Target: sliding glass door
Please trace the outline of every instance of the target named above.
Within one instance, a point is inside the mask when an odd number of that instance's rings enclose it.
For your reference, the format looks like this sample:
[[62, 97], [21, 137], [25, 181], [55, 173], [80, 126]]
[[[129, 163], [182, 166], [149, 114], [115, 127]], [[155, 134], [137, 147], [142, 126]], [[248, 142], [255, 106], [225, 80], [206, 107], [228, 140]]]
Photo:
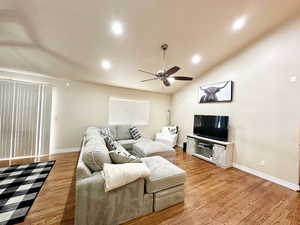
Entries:
[[34, 156], [49, 154], [50, 131], [52, 98], [52, 87], [44, 84], [31, 83], [19, 81], [7, 80], [0, 80], [0, 114], [1, 118], [0, 123], [0, 158], [10, 158]]
[[13, 119], [13, 103], [14, 91], [14, 87], [12, 82], [8, 80], [0, 80], [0, 134], [0, 158], [10, 158], [12, 153], [11, 149], [12, 145], [12, 141], [13, 133], [12, 135]]

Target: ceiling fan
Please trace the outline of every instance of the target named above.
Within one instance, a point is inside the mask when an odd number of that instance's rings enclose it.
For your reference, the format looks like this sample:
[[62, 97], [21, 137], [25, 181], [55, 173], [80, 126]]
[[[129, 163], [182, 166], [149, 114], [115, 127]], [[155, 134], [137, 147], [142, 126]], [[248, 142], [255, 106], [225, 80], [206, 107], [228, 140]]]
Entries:
[[170, 80], [189, 81], [193, 80], [193, 78], [192, 77], [180, 76], [170, 76], [173, 74], [179, 71], [180, 69], [180, 67], [176, 66], [171, 67], [173, 68], [167, 69], [166, 68], [165, 57], [165, 53], [168, 48], [168, 44], [164, 44], [160, 46], [163, 54], [163, 56], [162, 56], [164, 64], [163, 69], [159, 70], [158, 72], [154, 73], [139, 69], [138, 71], [149, 74], [155, 76], [155, 78], [143, 80], [140, 82], [143, 82], [155, 80], [161, 80], [166, 87], [170, 86], [171, 84]]

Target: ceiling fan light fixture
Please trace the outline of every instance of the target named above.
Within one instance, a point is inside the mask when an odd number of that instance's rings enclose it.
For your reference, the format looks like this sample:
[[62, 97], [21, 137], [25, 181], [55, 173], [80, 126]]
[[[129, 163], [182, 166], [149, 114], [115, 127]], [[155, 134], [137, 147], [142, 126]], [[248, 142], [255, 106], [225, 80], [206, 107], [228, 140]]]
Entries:
[[168, 77], [167, 79], [169, 82], [171, 84], [175, 82], [175, 78], [173, 77]]
[[161, 74], [165, 71], [161, 69], [162, 70], [159, 70], [155, 73], [157, 74]]

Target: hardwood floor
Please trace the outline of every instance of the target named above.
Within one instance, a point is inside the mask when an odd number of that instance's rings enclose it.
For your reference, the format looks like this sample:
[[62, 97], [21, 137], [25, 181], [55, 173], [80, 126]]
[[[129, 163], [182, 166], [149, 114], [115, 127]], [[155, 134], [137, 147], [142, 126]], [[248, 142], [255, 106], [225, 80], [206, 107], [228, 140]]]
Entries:
[[[182, 153], [180, 149], [177, 149], [177, 165], [187, 171], [186, 194], [185, 203], [179, 204], [170, 208], [130, 221], [126, 225], [211, 225], [271, 225], [275, 224], [286, 225], [300, 225], [300, 194], [298, 193], [233, 168], [225, 170], [217, 167], [214, 165], [194, 157]], [[28, 163], [34, 161], [45, 161], [49, 159], [55, 159], [56, 163], [26, 218], [23, 224], [62, 224], [66, 225], [73, 224], [74, 212], [74, 171], [79, 153], [67, 153], [38, 159], [29, 159], [15, 160], [10, 162], [6, 161], [0, 161], [0, 167], [12, 164]]]

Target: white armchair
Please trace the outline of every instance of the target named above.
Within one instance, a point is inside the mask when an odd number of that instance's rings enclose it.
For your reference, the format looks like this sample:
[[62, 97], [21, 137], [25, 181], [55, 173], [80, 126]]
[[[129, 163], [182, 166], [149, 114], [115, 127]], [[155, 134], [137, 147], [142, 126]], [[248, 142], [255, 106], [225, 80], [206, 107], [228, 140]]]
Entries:
[[161, 132], [156, 134], [155, 141], [163, 143], [171, 147], [174, 147], [177, 143], [178, 134], [178, 130], [177, 126], [166, 126], [161, 129]]

